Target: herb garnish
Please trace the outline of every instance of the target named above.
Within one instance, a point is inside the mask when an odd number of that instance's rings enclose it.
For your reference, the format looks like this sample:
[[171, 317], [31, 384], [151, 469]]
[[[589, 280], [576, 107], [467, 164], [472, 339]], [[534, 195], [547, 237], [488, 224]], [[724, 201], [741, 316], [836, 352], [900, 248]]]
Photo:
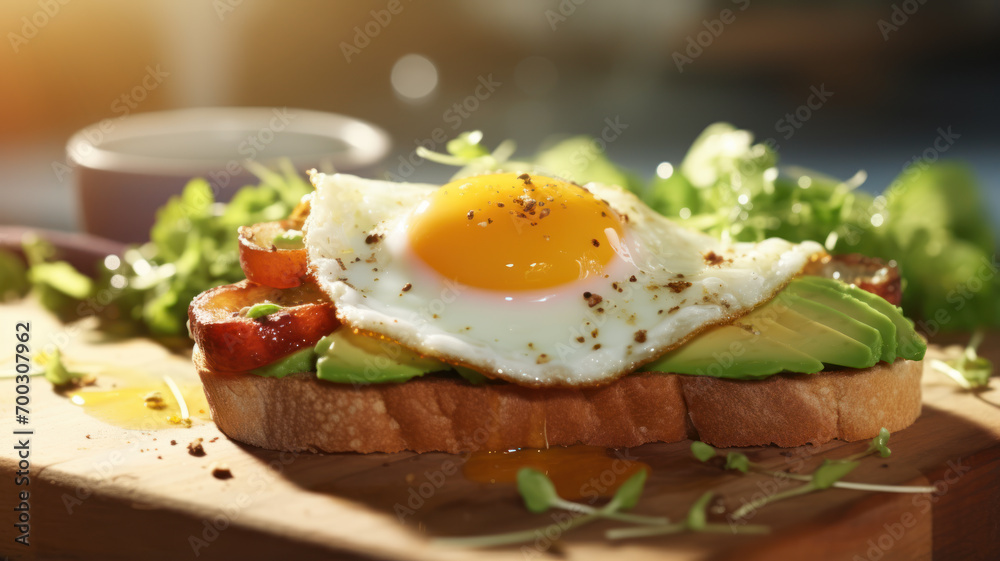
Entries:
[[969, 343], [960, 358], [944, 361], [935, 359], [931, 361], [931, 367], [949, 376], [965, 389], [970, 390], [982, 389], [988, 386], [993, 367], [992, 362], [985, 358], [978, 356], [977, 350], [984, 337], [983, 329], [979, 329], [973, 333]]
[[[565, 500], [559, 496], [552, 481], [543, 473], [533, 468], [521, 468], [517, 475], [517, 486], [526, 507], [532, 513], [542, 513], [554, 508], [568, 511], [577, 515], [573, 519], [559, 526], [563, 532], [603, 518], [643, 525], [663, 526], [670, 522], [666, 518], [627, 514], [621, 511], [633, 508], [641, 495], [648, 472], [643, 470], [629, 478], [616, 492], [610, 502], [600, 508], [595, 508], [585, 504]], [[467, 537], [443, 538], [435, 540], [438, 544], [443, 545], [485, 548], [534, 541], [540, 532], [544, 532], [550, 525], [523, 531], [500, 534]]]
[[[806, 484], [747, 503], [733, 513], [733, 519], [740, 519], [770, 503], [833, 487], [867, 491], [902, 493], [928, 493], [936, 491], [933, 486], [906, 486], [871, 484], [854, 482], [845, 482], [840, 480], [859, 466], [862, 458], [872, 455], [877, 455], [883, 458], [889, 457], [892, 451], [888, 448], [889, 432], [884, 426], [865, 451], [842, 459], [824, 459], [823, 463], [811, 474], [797, 474], [771, 470], [764, 466], [751, 461], [744, 453], [732, 452], [725, 454], [724, 469], [739, 471], [743, 473], [751, 472], [806, 482]], [[701, 462], [708, 462], [721, 455], [713, 448], [704, 442], [694, 441], [691, 447], [692, 455]]]

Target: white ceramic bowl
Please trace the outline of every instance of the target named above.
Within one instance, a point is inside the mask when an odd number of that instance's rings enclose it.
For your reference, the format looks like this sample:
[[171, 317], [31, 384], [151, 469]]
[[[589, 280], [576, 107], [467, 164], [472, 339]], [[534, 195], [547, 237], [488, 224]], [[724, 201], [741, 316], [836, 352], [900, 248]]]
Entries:
[[391, 143], [387, 132], [366, 122], [342, 115], [298, 109], [217, 107], [134, 114], [103, 121], [82, 129], [72, 136], [66, 147], [68, 159], [73, 166], [83, 228], [87, 233], [125, 242], [146, 242], [157, 209], [194, 177], [203, 177], [211, 182], [217, 201], [227, 201], [242, 186], [259, 182], [244, 166], [247, 159], [269, 164], [286, 157], [301, 172], [311, 168], [364, 174], [388, 154]]

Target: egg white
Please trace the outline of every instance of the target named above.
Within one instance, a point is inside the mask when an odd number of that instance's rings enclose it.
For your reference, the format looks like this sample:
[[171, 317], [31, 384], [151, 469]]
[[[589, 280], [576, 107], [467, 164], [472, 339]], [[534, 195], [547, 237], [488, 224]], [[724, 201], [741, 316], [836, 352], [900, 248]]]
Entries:
[[757, 243], [724, 243], [707, 235], [685, 229], [649, 208], [631, 193], [618, 187], [590, 183], [585, 187], [627, 219], [616, 255], [603, 273], [562, 286], [532, 291], [494, 291], [465, 286], [443, 277], [415, 256], [407, 238], [408, 221], [417, 207], [438, 185], [383, 182], [343, 174], [312, 176], [316, 189], [304, 235], [310, 264], [321, 287], [334, 301], [339, 319], [349, 327], [389, 338], [423, 355], [470, 367], [488, 376], [530, 386], [590, 386], [608, 382], [656, 358], [707, 327], [731, 321], [771, 298], [823, 248], [815, 242], [795, 244], [777, 238]]

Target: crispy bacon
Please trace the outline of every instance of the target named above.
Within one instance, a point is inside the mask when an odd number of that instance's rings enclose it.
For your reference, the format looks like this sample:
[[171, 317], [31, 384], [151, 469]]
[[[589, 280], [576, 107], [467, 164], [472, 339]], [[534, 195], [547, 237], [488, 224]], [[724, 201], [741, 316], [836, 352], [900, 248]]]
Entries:
[[[262, 367], [301, 349], [315, 345], [320, 338], [333, 332], [339, 325], [332, 303], [316, 285], [309, 283], [290, 289], [280, 289], [259, 285], [245, 280], [235, 284], [218, 287], [205, 292], [194, 299], [189, 309], [190, 330], [192, 337], [203, 351], [209, 367], [218, 371], [239, 372]], [[255, 320], [245, 317], [245, 309], [265, 301], [280, 305], [285, 309]]]
[[276, 288], [293, 288], [301, 285], [308, 276], [306, 249], [281, 249], [274, 246], [272, 240], [286, 230], [302, 228], [300, 223], [292, 219], [283, 221], [262, 223], [239, 228], [240, 263], [246, 277], [253, 282]]

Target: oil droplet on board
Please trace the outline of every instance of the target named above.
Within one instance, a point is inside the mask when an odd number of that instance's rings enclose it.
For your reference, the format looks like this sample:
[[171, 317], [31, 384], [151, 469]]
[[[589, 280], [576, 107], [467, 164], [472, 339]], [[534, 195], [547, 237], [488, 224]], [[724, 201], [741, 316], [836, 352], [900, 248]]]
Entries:
[[[125, 429], [152, 430], [185, 426], [181, 416], [180, 405], [163, 377], [135, 370], [113, 369], [97, 373], [98, 386], [81, 389], [68, 394], [71, 402], [83, 408], [86, 413], [105, 422]], [[210, 421], [209, 408], [201, 385], [184, 380], [177, 385], [187, 407], [190, 418]], [[149, 399], [152, 394], [158, 394], [162, 401], [157, 405], [157, 400]]]
[[616, 450], [599, 447], [578, 445], [569, 447], [554, 447], [547, 449], [522, 449], [509, 451], [477, 452], [470, 455], [463, 467], [463, 473], [467, 479], [482, 483], [514, 483], [518, 472], [522, 467], [530, 467], [545, 473], [552, 481], [561, 497], [571, 500], [612, 496], [617, 489], [633, 475], [643, 470], [650, 471], [650, 466], [629, 456], [626, 450]]

